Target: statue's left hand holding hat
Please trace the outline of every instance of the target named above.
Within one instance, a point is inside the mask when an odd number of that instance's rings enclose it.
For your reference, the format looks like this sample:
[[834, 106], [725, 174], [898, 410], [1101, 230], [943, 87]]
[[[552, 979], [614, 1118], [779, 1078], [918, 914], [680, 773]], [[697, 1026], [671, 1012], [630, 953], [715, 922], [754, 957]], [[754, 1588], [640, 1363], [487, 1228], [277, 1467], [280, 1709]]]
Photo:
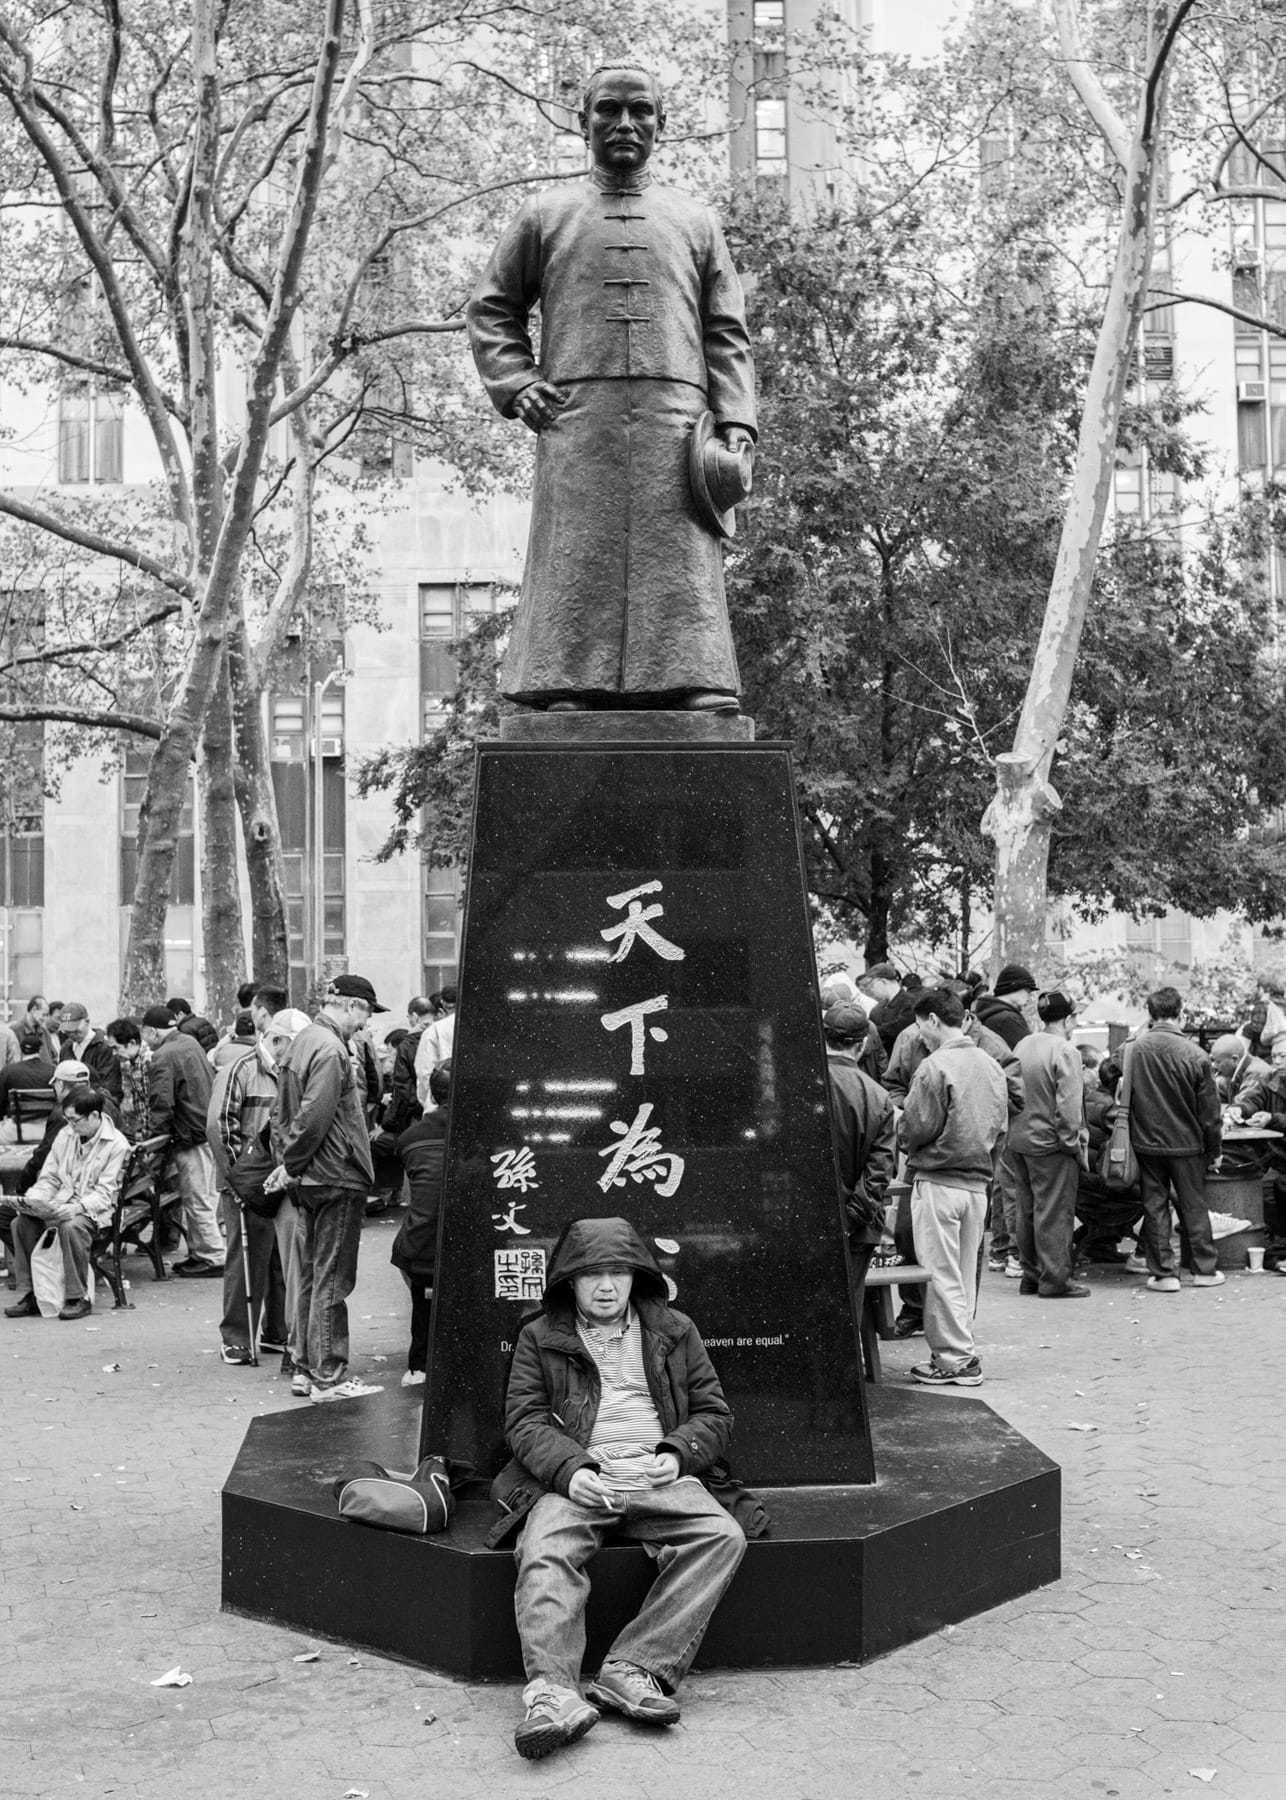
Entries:
[[373, 1014], [386, 1012], [390, 1009], [378, 1002], [373, 984], [367, 979], [357, 974], [341, 974], [328, 981], [328, 992], [344, 998], [356, 998], [366, 1002]]

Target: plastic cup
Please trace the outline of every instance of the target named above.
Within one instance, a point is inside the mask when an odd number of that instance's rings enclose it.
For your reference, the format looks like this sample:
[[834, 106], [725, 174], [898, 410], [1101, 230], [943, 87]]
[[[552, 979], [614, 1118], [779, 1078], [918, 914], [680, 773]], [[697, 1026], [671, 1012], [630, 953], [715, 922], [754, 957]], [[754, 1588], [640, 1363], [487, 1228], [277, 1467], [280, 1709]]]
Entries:
[[1255, 1274], [1263, 1274], [1264, 1253], [1263, 1247], [1252, 1247], [1247, 1249], [1248, 1272]]

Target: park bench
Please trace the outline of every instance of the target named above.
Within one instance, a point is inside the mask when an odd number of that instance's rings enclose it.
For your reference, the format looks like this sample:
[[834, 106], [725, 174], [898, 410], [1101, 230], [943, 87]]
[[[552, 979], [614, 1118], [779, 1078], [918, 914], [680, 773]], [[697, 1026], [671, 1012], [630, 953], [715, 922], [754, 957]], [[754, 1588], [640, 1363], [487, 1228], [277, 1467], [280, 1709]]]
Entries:
[[[127, 1298], [121, 1260], [127, 1247], [147, 1254], [153, 1265], [154, 1279], [161, 1281], [169, 1279], [161, 1247], [164, 1208], [177, 1203], [178, 1196], [164, 1193], [162, 1177], [170, 1147], [169, 1135], [161, 1135], [136, 1143], [126, 1164], [120, 1190], [111, 1218], [96, 1232], [90, 1251], [90, 1261], [98, 1279], [110, 1285], [117, 1309], [133, 1307]], [[150, 1235], [145, 1243], [142, 1236], [150, 1225]]]
[[48, 1116], [54, 1104], [55, 1096], [52, 1086], [29, 1089], [11, 1089], [8, 1099], [9, 1115], [15, 1127], [15, 1144], [22, 1144], [30, 1140], [24, 1139], [23, 1131], [24, 1123], [38, 1126], [35, 1136], [37, 1140], [43, 1133]]

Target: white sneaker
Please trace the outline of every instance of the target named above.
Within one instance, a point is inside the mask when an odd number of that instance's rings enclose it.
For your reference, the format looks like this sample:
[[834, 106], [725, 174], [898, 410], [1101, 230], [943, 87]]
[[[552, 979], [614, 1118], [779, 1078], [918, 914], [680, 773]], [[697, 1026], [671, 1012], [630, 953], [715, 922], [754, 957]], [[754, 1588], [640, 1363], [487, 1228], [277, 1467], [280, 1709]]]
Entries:
[[1023, 1272], [1022, 1265], [1020, 1259], [1014, 1255], [1007, 1256], [1004, 1272], [1006, 1278], [1015, 1279], [1021, 1279]]
[[1194, 1287], [1208, 1288], [1223, 1285], [1226, 1277], [1222, 1271], [1216, 1270], [1212, 1275], [1196, 1274], [1193, 1283]]
[[400, 1385], [404, 1388], [410, 1388], [425, 1384], [426, 1379], [426, 1372], [422, 1370], [413, 1370], [409, 1369], [402, 1375]]
[[332, 1386], [320, 1387], [314, 1383], [309, 1397], [313, 1403], [325, 1403], [358, 1398], [383, 1391], [382, 1385], [366, 1384], [354, 1376]]
[[1209, 1214], [1213, 1238], [1218, 1239], [1253, 1228], [1251, 1221], [1217, 1211], [1211, 1210]]
[[1148, 1274], [1148, 1265], [1146, 1259], [1142, 1256], [1137, 1254], [1131, 1254], [1124, 1265], [1126, 1272], [1138, 1274]]

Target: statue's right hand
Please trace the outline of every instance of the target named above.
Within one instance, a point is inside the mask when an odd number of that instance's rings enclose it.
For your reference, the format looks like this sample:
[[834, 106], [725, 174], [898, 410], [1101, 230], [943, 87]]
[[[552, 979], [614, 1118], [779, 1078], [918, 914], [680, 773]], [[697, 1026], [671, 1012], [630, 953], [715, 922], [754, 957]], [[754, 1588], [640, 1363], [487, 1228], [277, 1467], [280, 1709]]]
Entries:
[[520, 392], [514, 403], [514, 413], [528, 428], [537, 433], [554, 420], [569, 398], [568, 394], [551, 383], [542, 379], [534, 382]]

